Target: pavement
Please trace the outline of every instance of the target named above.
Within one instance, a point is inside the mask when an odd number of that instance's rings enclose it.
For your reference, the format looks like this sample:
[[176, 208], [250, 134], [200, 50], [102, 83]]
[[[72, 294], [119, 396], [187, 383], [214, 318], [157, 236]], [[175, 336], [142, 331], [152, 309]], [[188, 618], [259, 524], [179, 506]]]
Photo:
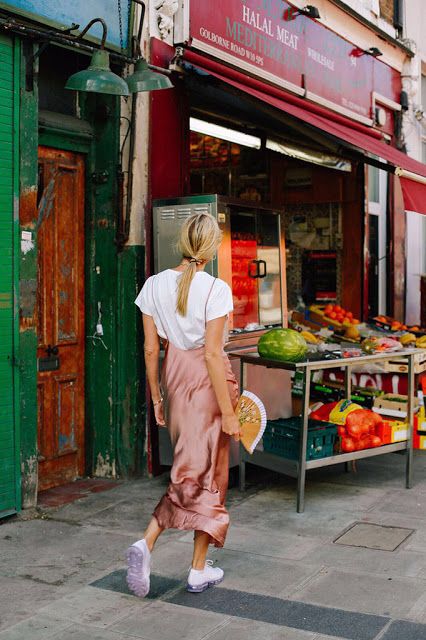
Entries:
[[410, 491], [404, 488], [405, 455], [391, 454], [357, 462], [357, 472], [345, 473], [343, 464], [309, 472], [304, 515], [295, 512], [295, 480], [249, 466], [247, 475], [248, 487], [244, 494], [232, 486], [228, 495], [231, 525], [225, 549], [212, 549], [210, 557], [226, 571], [223, 583], [201, 594], [188, 594], [184, 588], [191, 557], [192, 533], [171, 530], [163, 533], [153, 554], [151, 594], [145, 599], [136, 598], [126, 588], [124, 552], [129, 544], [139, 538], [167, 483], [167, 474], [158, 478], [112, 483], [108, 490], [69, 489], [68, 495], [78, 494], [76, 500], [58, 507], [58, 499], [44, 500], [42, 507], [0, 523], [0, 640], [244, 640], [248, 637], [263, 640], [426, 640], [426, 452], [415, 452], [415, 485]]

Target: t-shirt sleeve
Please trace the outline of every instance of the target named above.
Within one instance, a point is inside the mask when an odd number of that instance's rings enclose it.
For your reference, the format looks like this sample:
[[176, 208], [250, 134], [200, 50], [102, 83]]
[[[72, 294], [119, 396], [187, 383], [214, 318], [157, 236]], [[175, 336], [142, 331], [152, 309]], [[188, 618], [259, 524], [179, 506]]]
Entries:
[[140, 309], [143, 313], [149, 315], [153, 316], [153, 310], [152, 287], [152, 277], [148, 278], [142, 288], [134, 302]]
[[231, 289], [227, 283], [221, 280], [216, 280], [211, 291], [206, 310], [206, 321], [208, 321], [227, 315], [233, 310], [233, 298]]

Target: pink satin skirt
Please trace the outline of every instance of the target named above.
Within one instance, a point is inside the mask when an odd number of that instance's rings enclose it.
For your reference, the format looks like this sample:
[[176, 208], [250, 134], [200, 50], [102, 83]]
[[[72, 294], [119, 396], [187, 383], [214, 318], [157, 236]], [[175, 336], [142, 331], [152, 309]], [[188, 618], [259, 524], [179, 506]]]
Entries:
[[[228, 482], [230, 437], [223, 432], [221, 414], [206, 366], [203, 347], [192, 350], [182, 350], [169, 343], [162, 371], [162, 385], [165, 402], [165, 419], [171, 438], [174, 454], [171, 478], [166, 494], [162, 497], [153, 514], [161, 527], [202, 531], [209, 534], [211, 543], [220, 548], [224, 544], [229, 523], [229, 515], [224, 505]], [[238, 386], [228, 358], [224, 353], [225, 370], [231, 402], [236, 406], [239, 393]]]

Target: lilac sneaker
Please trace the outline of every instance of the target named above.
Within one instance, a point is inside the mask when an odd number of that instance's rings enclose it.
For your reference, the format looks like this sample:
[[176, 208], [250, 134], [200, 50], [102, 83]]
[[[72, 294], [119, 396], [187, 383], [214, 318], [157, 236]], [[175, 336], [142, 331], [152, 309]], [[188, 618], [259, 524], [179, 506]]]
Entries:
[[139, 597], [144, 597], [148, 594], [150, 587], [150, 568], [151, 554], [144, 539], [138, 541], [129, 547], [126, 552], [127, 564], [128, 564], [127, 577], [127, 583], [130, 589]]
[[213, 561], [211, 560], [207, 560], [204, 570], [198, 570], [190, 569], [186, 590], [192, 593], [200, 593], [206, 590], [211, 586], [219, 584], [223, 580], [224, 574], [223, 570], [217, 567], [217, 568], [212, 567]]

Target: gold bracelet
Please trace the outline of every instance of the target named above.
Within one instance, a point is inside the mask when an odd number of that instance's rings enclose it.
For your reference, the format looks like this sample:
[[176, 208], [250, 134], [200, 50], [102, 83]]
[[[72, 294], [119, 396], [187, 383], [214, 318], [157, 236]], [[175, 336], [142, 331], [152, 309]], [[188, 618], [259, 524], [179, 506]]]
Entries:
[[154, 407], [162, 403], [163, 401], [163, 397], [161, 397], [158, 401], [154, 402], [153, 401], [153, 405]]

